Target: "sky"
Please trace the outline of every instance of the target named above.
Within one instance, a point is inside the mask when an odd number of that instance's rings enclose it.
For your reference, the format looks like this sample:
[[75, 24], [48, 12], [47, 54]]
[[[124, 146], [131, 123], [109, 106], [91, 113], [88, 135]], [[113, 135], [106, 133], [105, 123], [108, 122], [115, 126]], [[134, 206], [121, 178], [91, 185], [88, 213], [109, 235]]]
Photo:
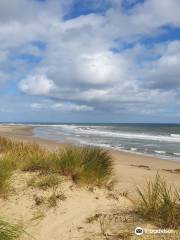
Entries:
[[145, 122], [180, 123], [180, 0], [39, 0], [0, 0], [0, 122]]

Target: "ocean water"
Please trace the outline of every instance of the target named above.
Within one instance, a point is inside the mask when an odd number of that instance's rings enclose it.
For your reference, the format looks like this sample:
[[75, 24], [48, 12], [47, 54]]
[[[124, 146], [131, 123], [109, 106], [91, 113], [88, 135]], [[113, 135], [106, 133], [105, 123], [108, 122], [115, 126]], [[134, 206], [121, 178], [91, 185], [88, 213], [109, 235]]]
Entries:
[[180, 124], [31, 124], [35, 126], [34, 131], [35, 136], [55, 140], [59, 142], [65, 142], [74, 143], [78, 145], [86, 145], [97, 146], [106, 148], [113, 149], [147, 155], [154, 156], [165, 159], [171, 159], [175, 160], [180, 161]]

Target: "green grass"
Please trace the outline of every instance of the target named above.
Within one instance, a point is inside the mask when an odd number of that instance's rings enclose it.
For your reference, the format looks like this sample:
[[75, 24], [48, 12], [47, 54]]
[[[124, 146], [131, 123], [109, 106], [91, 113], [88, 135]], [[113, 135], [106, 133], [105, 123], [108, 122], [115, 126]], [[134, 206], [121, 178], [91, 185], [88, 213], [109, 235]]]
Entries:
[[50, 156], [51, 155], [49, 151], [47, 151], [39, 146], [38, 144], [34, 143], [28, 143], [17, 141], [15, 141], [8, 139], [0, 137], [0, 151], [1, 153], [9, 158], [18, 164], [18, 167], [25, 171], [33, 171], [40, 170], [45, 167], [46, 161]]
[[[0, 137], [0, 151], [2, 155], [0, 158], [0, 169], [2, 169], [0, 173], [0, 190], [4, 188], [12, 174], [15, 169], [20, 169], [23, 171], [37, 171], [40, 173], [45, 175], [51, 173], [55, 173], [60, 175], [67, 176], [71, 178], [73, 182], [78, 183], [92, 185], [100, 185], [104, 184], [108, 180], [109, 180], [112, 174], [112, 160], [108, 152], [102, 149], [91, 147], [67, 147], [63, 150], [55, 151], [50, 151], [41, 147], [35, 143], [26, 143], [18, 141], [15, 141]], [[49, 181], [53, 180], [47, 178], [42, 180], [44, 181]]]
[[53, 153], [50, 152], [40, 147], [38, 144], [34, 143], [25, 143], [21, 142], [15, 147], [17, 148], [12, 148], [9, 154], [11, 154], [11, 157], [19, 164], [19, 168], [24, 171], [48, 171], [49, 169], [49, 159], [50, 161], [53, 154]]
[[10, 177], [12, 176], [13, 172], [16, 168], [17, 167], [16, 164], [13, 159], [12, 160], [8, 154], [0, 158], [0, 195], [4, 194], [9, 190], [10, 184]]
[[0, 240], [15, 240], [19, 239], [22, 233], [22, 231], [23, 231], [21, 226], [13, 224], [11, 224], [1, 219], [0, 220]]
[[107, 151], [98, 148], [86, 147], [68, 147], [63, 150], [56, 152], [51, 152], [43, 149], [37, 149], [33, 152], [29, 153], [23, 157], [22, 165], [21, 169], [25, 171], [39, 171], [45, 174], [50, 173], [56, 173], [61, 175], [70, 177], [73, 182], [77, 183], [94, 184], [99, 185], [103, 183], [111, 177], [112, 171], [112, 161], [110, 156]]
[[51, 153], [45, 150], [41, 150], [35, 150], [34, 152], [26, 154], [22, 157], [22, 159], [20, 167], [23, 171], [40, 171], [45, 173], [48, 172], [51, 166], [53, 158]]
[[61, 182], [62, 180], [60, 176], [56, 174], [49, 174], [47, 175], [37, 176], [33, 177], [27, 182], [28, 186], [29, 186], [42, 189], [45, 190], [49, 188], [54, 188], [58, 186]]
[[111, 177], [112, 173], [112, 160], [108, 152], [102, 149], [90, 147], [68, 147], [63, 151], [59, 153], [59, 157], [54, 160], [54, 169], [63, 175], [68, 176], [76, 183], [93, 184], [99, 185], [102, 184]]
[[171, 186], [167, 184], [168, 183], [157, 174], [154, 180], [152, 181], [148, 181], [144, 189], [137, 188], [138, 198], [136, 203], [137, 205], [137, 213], [141, 215], [144, 218], [152, 221], [157, 225], [161, 227], [168, 228], [176, 228], [180, 227], [180, 196], [177, 188]]

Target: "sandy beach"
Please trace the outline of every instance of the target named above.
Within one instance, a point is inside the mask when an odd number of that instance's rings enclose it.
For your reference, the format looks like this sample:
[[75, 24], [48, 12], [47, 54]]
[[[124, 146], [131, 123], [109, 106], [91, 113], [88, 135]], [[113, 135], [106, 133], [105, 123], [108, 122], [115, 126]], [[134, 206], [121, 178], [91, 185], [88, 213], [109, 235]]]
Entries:
[[0, 0], [0, 240], [180, 240], [180, 0], [44, 0]]
[[[158, 171], [163, 175], [171, 182], [175, 184], [179, 182], [180, 178], [180, 175], [170, 172], [180, 168], [180, 162], [172, 160], [167, 160], [141, 155], [121, 151], [109, 150], [112, 156], [114, 161], [114, 168], [115, 176], [122, 186], [127, 185], [128, 183], [128, 187], [134, 186], [134, 184], [141, 184], [143, 183], [142, 179], [154, 176]], [[33, 136], [33, 127], [29, 126], [9, 126], [5, 125], [0, 127], [0, 136], [4, 136], [9, 138], [14, 139], [25, 141], [36, 142], [45, 147], [52, 149], [61, 147], [67, 145], [66, 143], [61, 144], [57, 142], [45, 139], [39, 138]]]
[[[139, 224], [148, 228], [149, 224], [138, 219], [133, 220], [129, 212], [132, 207], [132, 203], [130, 199], [133, 195], [135, 191], [135, 186], [143, 186], [146, 180], [154, 178], [158, 171], [168, 182], [180, 188], [180, 173], [175, 169], [180, 169], [180, 163], [174, 161], [162, 160], [157, 158], [134, 154], [117, 151], [110, 151], [113, 161], [113, 170], [115, 182], [116, 182], [113, 190], [93, 188], [94, 189], [84, 188], [80, 188], [68, 181], [64, 181], [57, 191], [63, 192], [65, 197], [55, 209], [48, 209], [45, 203], [35, 207], [34, 200], [35, 196], [46, 198], [51, 192], [50, 190], [46, 191], [28, 188], [27, 189], [26, 182], [30, 177], [31, 173], [24, 173], [17, 171], [13, 176], [13, 180], [14, 190], [10, 196], [6, 199], [0, 199], [0, 207], [1, 215], [12, 222], [23, 222], [28, 235], [25, 234], [22, 239], [30, 240], [34, 238], [40, 240], [63, 240], [80, 239], [84, 240], [97, 239], [102, 239], [99, 222], [88, 223], [89, 218], [99, 213], [104, 213], [108, 214], [116, 209], [127, 219], [127, 223], [122, 222], [120, 231], [124, 232], [127, 227], [132, 231]], [[33, 137], [33, 127], [25, 126], [0, 126], [0, 135], [12, 139], [34, 142], [38, 143], [44, 147], [51, 149], [62, 147], [62, 144], [52, 141]], [[136, 236], [131, 236], [135, 238], [126, 238], [129, 239], [136, 239]], [[116, 224], [113, 224], [113, 228], [116, 228]]]

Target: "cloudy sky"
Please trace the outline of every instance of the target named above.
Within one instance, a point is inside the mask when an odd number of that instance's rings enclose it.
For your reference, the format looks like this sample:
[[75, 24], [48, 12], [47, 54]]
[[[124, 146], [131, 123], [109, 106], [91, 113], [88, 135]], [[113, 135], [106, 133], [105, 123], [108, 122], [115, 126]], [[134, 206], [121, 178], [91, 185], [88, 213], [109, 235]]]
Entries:
[[13, 121], [90, 122], [180, 122], [180, 0], [40, 0], [0, 0], [0, 121]]

